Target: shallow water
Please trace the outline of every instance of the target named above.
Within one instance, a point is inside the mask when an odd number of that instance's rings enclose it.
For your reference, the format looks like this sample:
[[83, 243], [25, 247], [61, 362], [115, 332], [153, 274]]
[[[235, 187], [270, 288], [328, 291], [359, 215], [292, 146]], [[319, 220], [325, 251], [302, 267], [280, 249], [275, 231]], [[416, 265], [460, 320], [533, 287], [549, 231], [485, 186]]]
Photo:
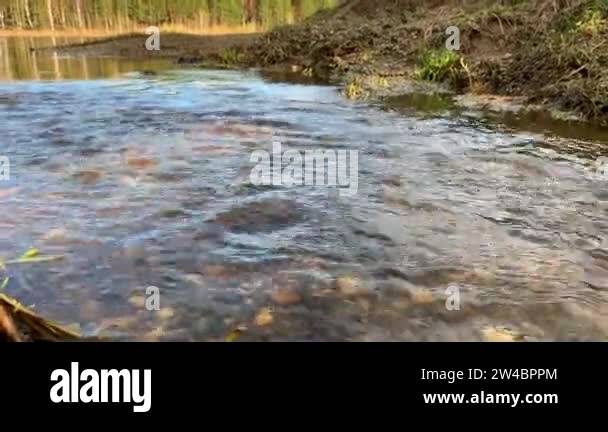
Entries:
[[91, 80], [105, 78], [117, 78], [126, 73], [138, 70], [152, 72], [170, 67], [171, 62], [165, 59], [133, 60], [106, 57], [68, 56], [46, 52], [42, 49], [64, 45], [82, 43], [90, 39], [75, 37], [0, 37], [0, 81], [27, 80]]
[[[603, 142], [586, 142], [451, 113], [426, 115], [349, 102], [332, 86], [286, 83], [251, 72], [165, 70], [152, 77], [137, 71], [97, 80], [14, 81], [0, 83], [1, 155], [9, 157], [11, 178], [0, 183], [0, 257], [9, 260], [34, 245], [43, 253], [65, 255], [61, 262], [7, 266], [8, 292], [44, 315], [65, 323], [76, 323], [84, 334], [148, 340], [469, 340], [509, 338], [539, 340], [604, 340], [608, 334], [606, 212], [608, 178], [595, 162], [604, 152]], [[271, 151], [273, 141], [281, 141], [284, 150], [345, 149], [358, 151], [358, 192], [352, 198], [329, 186], [254, 186], [250, 180], [252, 151]], [[160, 311], [146, 309], [150, 285], [160, 289]]]

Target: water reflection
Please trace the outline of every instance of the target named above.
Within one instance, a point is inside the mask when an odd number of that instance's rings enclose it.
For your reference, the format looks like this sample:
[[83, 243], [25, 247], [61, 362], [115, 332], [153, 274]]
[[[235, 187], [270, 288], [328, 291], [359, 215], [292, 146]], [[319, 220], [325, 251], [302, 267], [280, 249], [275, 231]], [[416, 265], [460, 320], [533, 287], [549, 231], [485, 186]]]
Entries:
[[[455, 103], [451, 94], [440, 94], [411, 93], [387, 98], [382, 101], [381, 108], [410, 116], [414, 116], [423, 119], [461, 116], [480, 126], [492, 128], [498, 126], [503, 129], [529, 132], [543, 138], [558, 139], [558, 144], [563, 152], [569, 152], [574, 148], [576, 153], [583, 157], [590, 154], [604, 155], [608, 152], [608, 148], [600, 143], [608, 143], [608, 128], [574, 119], [559, 118], [547, 110], [528, 110], [514, 111], [510, 110], [508, 104], [503, 104], [504, 110], [500, 111], [495, 111], [487, 109], [468, 109]], [[543, 141], [545, 146], [551, 147], [551, 141], [547, 142]], [[566, 144], [562, 138], [571, 140]]]
[[81, 79], [85, 80], [118, 77], [126, 73], [138, 70], [156, 71], [165, 69], [171, 65], [170, 60], [160, 59], [143, 59], [133, 60], [104, 57], [68, 56], [62, 56], [54, 52], [36, 50], [40, 48], [85, 42], [85, 38], [79, 37], [0, 37], [0, 80], [4, 81], [21, 80], [74, 80]]

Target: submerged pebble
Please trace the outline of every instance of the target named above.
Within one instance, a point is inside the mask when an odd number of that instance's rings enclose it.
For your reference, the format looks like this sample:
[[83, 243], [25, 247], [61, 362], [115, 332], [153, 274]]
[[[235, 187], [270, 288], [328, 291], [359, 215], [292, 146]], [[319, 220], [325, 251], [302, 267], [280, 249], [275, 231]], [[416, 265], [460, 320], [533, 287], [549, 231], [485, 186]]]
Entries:
[[481, 330], [481, 334], [484, 340], [488, 342], [511, 342], [524, 340], [524, 336], [506, 328], [502, 327], [487, 326]]
[[302, 298], [300, 294], [293, 289], [279, 288], [272, 293], [271, 297], [274, 303], [281, 306], [288, 306], [297, 304], [301, 302]]
[[343, 276], [336, 279], [335, 284], [336, 288], [338, 292], [345, 296], [359, 296], [366, 295], [370, 292], [364, 284], [360, 279], [352, 276]]
[[264, 308], [259, 311], [255, 317], [254, 321], [256, 325], [260, 327], [264, 327], [272, 324], [274, 320], [271, 310], [268, 308]]

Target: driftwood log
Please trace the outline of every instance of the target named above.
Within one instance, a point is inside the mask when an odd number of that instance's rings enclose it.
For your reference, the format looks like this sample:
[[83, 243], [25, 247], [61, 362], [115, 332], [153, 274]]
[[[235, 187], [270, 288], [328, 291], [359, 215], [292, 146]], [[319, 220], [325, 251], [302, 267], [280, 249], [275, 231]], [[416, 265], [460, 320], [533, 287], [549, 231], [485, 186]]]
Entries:
[[0, 342], [20, 342], [21, 338], [18, 331], [16, 326], [11, 316], [3, 305], [0, 305]]

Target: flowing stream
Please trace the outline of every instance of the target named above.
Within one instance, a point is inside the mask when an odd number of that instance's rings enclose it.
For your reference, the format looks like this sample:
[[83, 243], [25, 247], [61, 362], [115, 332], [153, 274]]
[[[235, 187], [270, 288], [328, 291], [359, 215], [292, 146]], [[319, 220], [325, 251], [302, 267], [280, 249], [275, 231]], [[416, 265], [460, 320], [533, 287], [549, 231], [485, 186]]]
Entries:
[[[6, 291], [45, 316], [79, 327], [82, 334], [141, 340], [335, 340], [478, 340], [508, 338], [537, 340], [604, 340], [608, 334], [607, 166], [601, 166], [608, 141], [604, 131], [561, 123], [580, 139], [553, 132], [534, 119], [520, 119], [518, 124], [442, 111], [431, 113], [389, 105], [354, 103], [343, 98], [334, 86], [284, 81], [258, 72], [172, 69], [110, 59], [48, 59], [46, 72], [0, 75], [0, 154], [10, 162], [10, 178], [0, 181], [0, 257], [8, 261], [32, 247], [64, 259], [47, 263], [7, 265], [2, 274], [10, 278]], [[259, 185], [251, 182], [254, 151], [272, 152], [274, 142], [280, 142], [284, 151], [354, 151], [358, 156], [356, 195], [329, 185]], [[160, 310], [147, 310], [152, 293], [159, 293]]]

